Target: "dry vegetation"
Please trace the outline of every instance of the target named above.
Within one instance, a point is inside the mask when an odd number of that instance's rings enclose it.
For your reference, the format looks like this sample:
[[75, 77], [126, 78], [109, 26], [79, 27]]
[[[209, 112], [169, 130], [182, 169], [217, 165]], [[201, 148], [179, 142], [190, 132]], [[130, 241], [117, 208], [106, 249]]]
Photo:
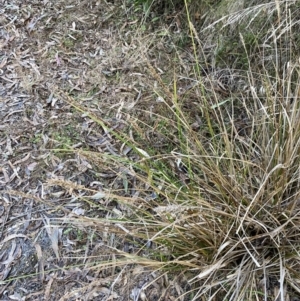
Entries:
[[0, 127], [0, 292], [1, 300], [179, 300], [263, 300], [300, 301], [300, 243], [299, 226], [300, 174], [299, 39], [300, 3], [296, 1], [231, 1], [205, 1], [198, 3], [179, 1], [145, 1], [9, 0], [0, 4]]

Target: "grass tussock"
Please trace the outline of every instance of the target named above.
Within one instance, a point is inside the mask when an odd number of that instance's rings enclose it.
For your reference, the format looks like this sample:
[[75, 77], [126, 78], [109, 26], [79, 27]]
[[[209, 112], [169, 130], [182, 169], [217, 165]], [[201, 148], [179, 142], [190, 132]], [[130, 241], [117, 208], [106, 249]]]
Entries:
[[[121, 140], [132, 148], [132, 152], [136, 154], [136, 160], [124, 160], [111, 156], [104, 161], [119, 167], [123, 172], [123, 188], [129, 193], [107, 191], [105, 197], [109, 200], [115, 200], [127, 208], [127, 214], [109, 219], [105, 219], [104, 223], [111, 223], [111, 230], [127, 237], [140, 238], [141, 250], [147, 253], [150, 259], [160, 262], [160, 268], [174, 272], [183, 270], [190, 275], [190, 282], [195, 291], [185, 293], [193, 300], [205, 299], [218, 300], [261, 300], [261, 296], [277, 296], [284, 300], [288, 290], [298, 292], [299, 258], [299, 188], [300, 114], [298, 98], [299, 82], [291, 82], [295, 72], [298, 73], [299, 64], [295, 63], [284, 81], [278, 78], [287, 94], [283, 95], [269, 86], [269, 81], [264, 83], [270, 94], [261, 99], [254, 93], [237, 104], [233, 99], [223, 105], [217, 105], [213, 96], [199, 104], [201, 115], [201, 124], [195, 131], [191, 117], [188, 117], [179, 98], [173, 91], [172, 98], [165, 101], [165, 110], [172, 113], [173, 118], [168, 119], [157, 113], [155, 118], [158, 123], [163, 122], [163, 126], [156, 126], [157, 135], [167, 142], [168, 148], [156, 147], [154, 140], [152, 146], [145, 142], [146, 124], [137, 120], [129, 120], [134, 130], [133, 138], [118, 134]], [[127, 180], [134, 177], [136, 195], [130, 195]], [[103, 155], [86, 152], [84, 156], [97, 163]], [[242, 120], [235, 116], [237, 108], [244, 116]], [[136, 257], [134, 261], [143, 263], [142, 258]], [[289, 88], [292, 84], [296, 87], [293, 92]], [[199, 102], [206, 96], [199, 94]], [[117, 222], [119, 230], [114, 229]], [[97, 220], [100, 227], [102, 220]], [[156, 72], [153, 77], [160, 76]]]
[[[81, 151], [80, 155], [87, 159], [100, 169], [105, 165], [106, 169], [117, 170], [119, 184], [114, 183], [100, 194], [93, 190], [91, 200], [102, 199], [102, 209], [110, 202], [116, 202], [119, 208], [102, 219], [97, 218], [93, 221], [100, 229], [104, 223], [107, 228], [124, 238], [135, 242], [140, 247], [134, 255], [122, 254], [125, 258], [172, 274], [183, 273], [189, 280], [190, 288], [177, 300], [290, 300], [300, 294], [299, 280], [300, 218], [299, 214], [300, 186], [300, 135], [299, 78], [300, 64], [296, 59], [285, 63], [285, 68], [275, 59], [272, 69], [260, 68], [260, 74], [255, 66], [246, 70], [247, 77], [243, 79], [246, 89], [237, 93], [227, 90], [223, 83], [217, 83], [203, 73], [202, 67], [196, 60], [193, 76], [194, 86], [183, 93], [178, 93], [181, 76], [175, 72], [169, 74], [169, 84], [156, 67], [148, 63], [147, 73], [157, 84], [150, 93], [157, 99], [157, 109], [152, 111], [138, 106], [139, 114], [127, 114], [122, 128], [108, 129], [108, 125], [93, 115], [89, 115], [109, 134], [116, 138], [125, 156], [121, 157], [116, 155]], [[191, 25], [195, 53], [202, 43]], [[278, 41], [274, 39], [273, 50], [278, 54], [284, 50], [278, 48]], [[87, 112], [68, 97], [67, 101], [79, 110]], [[244, 44], [248, 66], [253, 65]], [[260, 86], [253, 86], [254, 79], [259, 79]], [[275, 1], [278, 6], [276, 13], [280, 14], [279, 1]], [[135, 116], [147, 116], [142, 119]]]

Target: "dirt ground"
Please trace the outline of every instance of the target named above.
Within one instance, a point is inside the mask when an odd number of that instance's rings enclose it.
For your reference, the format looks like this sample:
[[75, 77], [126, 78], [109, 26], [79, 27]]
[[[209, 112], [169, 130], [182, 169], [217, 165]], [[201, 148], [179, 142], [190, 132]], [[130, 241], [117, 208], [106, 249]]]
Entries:
[[[0, 300], [174, 300], [189, 288], [186, 280], [179, 276], [171, 279], [162, 273], [130, 264], [117, 265], [120, 253], [135, 254], [138, 250], [140, 242], [119, 240], [118, 236], [96, 226], [97, 219], [120, 213], [122, 209], [115, 203], [102, 201], [100, 196], [94, 193], [107, 187], [124, 192], [124, 178], [119, 166], [113, 169], [104, 162], [98, 162], [97, 170], [84, 153], [84, 149], [117, 155], [125, 152], [124, 147], [109, 134], [111, 129], [122, 129], [126, 120], [125, 110], [129, 115], [137, 105], [144, 110], [152, 110], [157, 104], [147, 92], [148, 88], [153, 82], [145, 72], [146, 54], [153, 64], [163, 72], [164, 53], [170, 52], [169, 45], [163, 43], [155, 45], [155, 28], [147, 28], [147, 32], [140, 31], [138, 12], [134, 12], [133, 6], [125, 6], [125, 1], [29, 0], [2, 0], [0, 6], [0, 209], [1, 213], [0, 232]], [[85, 113], [74, 108], [74, 100], [79, 109], [86, 108], [107, 126], [102, 126]], [[116, 265], [104, 267], [103, 262], [115, 259]], [[94, 195], [92, 204], [87, 197]], [[68, 99], [67, 95], [72, 97], [73, 105]]]

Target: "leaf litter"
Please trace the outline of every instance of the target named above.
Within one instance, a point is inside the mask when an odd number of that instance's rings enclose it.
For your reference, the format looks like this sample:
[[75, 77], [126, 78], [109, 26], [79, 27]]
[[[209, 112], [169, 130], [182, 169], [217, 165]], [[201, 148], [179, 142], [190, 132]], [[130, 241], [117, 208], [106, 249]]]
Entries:
[[[116, 156], [120, 158], [131, 156], [132, 147], [125, 146], [113, 135], [113, 131], [121, 131], [127, 128], [126, 116], [138, 106], [149, 111], [157, 103], [144, 92], [150, 81], [144, 71], [147, 63], [138, 51], [139, 43], [135, 38], [135, 22], [124, 21], [123, 11], [117, 8], [121, 2], [64, 0], [54, 1], [13, 0], [3, 2], [0, 11], [0, 204], [1, 211], [0, 272], [0, 300], [131, 300], [156, 300], [163, 294], [168, 301], [183, 293], [177, 283], [169, 284], [166, 276], [142, 266], [133, 267], [129, 255], [138, 253], [141, 242], [121, 239], [117, 235], [118, 231], [129, 231], [121, 224], [116, 224], [112, 233], [108, 227], [101, 229], [97, 224], [97, 220], [117, 216], [126, 216], [131, 213], [126, 206], [118, 205], [109, 191], [117, 191], [115, 197], [130, 194], [142, 197], [141, 189], [133, 171], [119, 163], [115, 165], [103, 159]], [[73, 108], [87, 109], [104, 123], [99, 125], [93, 117]], [[77, 148], [96, 151], [104, 155], [102, 161], [87, 151], [76, 151]], [[71, 95], [77, 103], [69, 104], [61, 92]], [[149, 154], [141, 148], [137, 148], [142, 157], [148, 158]], [[120, 257], [127, 258], [129, 263], [119, 262]], [[102, 264], [113, 259], [114, 265]], [[155, 193], [150, 191], [144, 198], [148, 198]], [[148, 51], [145, 45], [142, 51]]]

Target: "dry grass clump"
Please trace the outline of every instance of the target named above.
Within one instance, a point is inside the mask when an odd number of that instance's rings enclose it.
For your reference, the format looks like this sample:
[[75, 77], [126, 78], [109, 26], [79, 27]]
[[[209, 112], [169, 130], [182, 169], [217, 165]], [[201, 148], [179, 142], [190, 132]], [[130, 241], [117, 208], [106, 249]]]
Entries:
[[[266, 301], [271, 295], [286, 301], [292, 291], [299, 293], [298, 281], [299, 269], [299, 159], [300, 134], [299, 109], [299, 81], [293, 83], [295, 90], [290, 90], [292, 76], [299, 71], [299, 62], [290, 66], [289, 76], [282, 82], [285, 94], [273, 90], [265, 83], [270, 93], [263, 99], [258, 98], [254, 91], [250, 97], [241, 101], [238, 111], [244, 114], [240, 120], [235, 114], [235, 103], [232, 98], [230, 106], [212, 104], [199, 98], [200, 105], [202, 109], [201, 124], [197, 130], [193, 129], [191, 120], [185, 116], [180, 99], [173, 98], [174, 107], [169, 107], [175, 118], [167, 123], [168, 131], [178, 138], [167, 153], [156, 153], [153, 148], [143, 148], [143, 152], [137, 150], [144, 158], [140, 166], [146, 174], [144, 181], [155, 193], [155, 199], [140, 199], [137, 206], [132, 199], [132, 206], [134, 211], [133, 220], [139, 223], [136, 235], [156, 245], [155, 255], [171, 270], [184, 269], [191, 271], [194, 276], [190, 281], [198, 285], [199, 290], [195, 292], [192, 300], [208, 299], [218, 293], [218, 300], [260, 300], [263, 295]], [[148, 157], [149, 153], [156, 154]]]
[[[166, 80], [149, 62], [148, 72], [158, 85], [151, 91], [160, 105], [159, 109], [149, 110], [137, 107], [148, 119], [137, 118], [134, 114], [126, 114], [125, 126], [120, 129], [113, 129], [108, 133], [119, 140], [125, 159], [114, 155], [105, 155], [85, 151], [80, 153], [96, 164], [104, 163], [112, 170], [116, 170], [122, 185], [117, 185], [91, 197], [118, 203], [119, 209], [103, 220], [95, 219], [99, 229], [104, 225], [111, 230], [140, 246], [135, 255], [121, 254], [134, 262], [149, 265], [172, 274], [182, 272], [188, 277], [191, 287], [177, 300], [291, 300], [300, 295], [299, 274], [300, 221], [299, 217], [300, 183], [300, 135], [299, 78], [300, 62], [295, 60], [288, 62], [282, 72], [278, 72], [283, 66], [275, 59], [272, 70], [261, 68], [261, 74], [254, 73], [251, 68], [247, 70], [246, 89], [235, 93], [226, 89], [225, 85], [204, 75], [199, 65], [195, 65], [194, 84], [181, 93], [177, 87], [179, 75], [175, 75], [171, 80], [172, 85], [165, 84]], [[276, 53], [281, 53], [276, 38], [273, 46]], [[253, 87], [253, 78], [259, 78], [260, 87]], [[98, 120], [99, 124], [107, 131], [107, 125]], [[276, 75], [271, 79], [269, 73]]]
[[[97, 197], [118, 202], [123, 214], [105, 219], [105, 226], [128, 239], [141, 239], [138, 253], [148, 257], [147, 265], [153, 265], [171, 273], [182, 271], [188, 275], [193, 290], [185, 292], [187, 300], [262, 300], [285, 300], [299, 294], [299, 171], [300, 136], [299, 79], [292, 83], [292, 78], [298, 77], [299, 62], [289, 64], [288, 76], [283, 80], [277, 77], [277, 83], [282, 83], [280, 89], [274, 90], [267, 80], [264, 84], [267, 93], [260, 99], [253, 88], [247, 97], [241, 95], [239, 101], [231, 94], [226, 101], [220, 102], [217, 94], [211, 95], [204, 90], [199, 77], [199, 88], [190, 93], [198, 93], [198, 104], [188, 102], [188, 98], [182, 99], [173, 92], [173, 98], [169, 92], [158, 97], [164, 104], [164, 109], [160, 112], [153, 113], [156, 124], [154, 137], [150, 145], [145, 135], [149, 126], [133, 117], [127, 120], [132, 130], [132, 137], [115, 132], [115, 136], [132, 148], [128, 160], [122, 160], [114, 156], [105, 156], [105, 162], [113, 162], [111, 166], [118, 166], [125, 192], [109, 190]], [[93, 163], [104, 155], [86, 152], [85, 156]], [[132, 261], [145, 263], [143, 258], [136, 256]], [[150, 67], [149, 72], [156, 78], [160, 76]], [[197, 118], [191, 113], [199, 110]], [[100, 228], [103, 221], [97, 220]], [[190, 105], [189, 111], [183, 106]]]

